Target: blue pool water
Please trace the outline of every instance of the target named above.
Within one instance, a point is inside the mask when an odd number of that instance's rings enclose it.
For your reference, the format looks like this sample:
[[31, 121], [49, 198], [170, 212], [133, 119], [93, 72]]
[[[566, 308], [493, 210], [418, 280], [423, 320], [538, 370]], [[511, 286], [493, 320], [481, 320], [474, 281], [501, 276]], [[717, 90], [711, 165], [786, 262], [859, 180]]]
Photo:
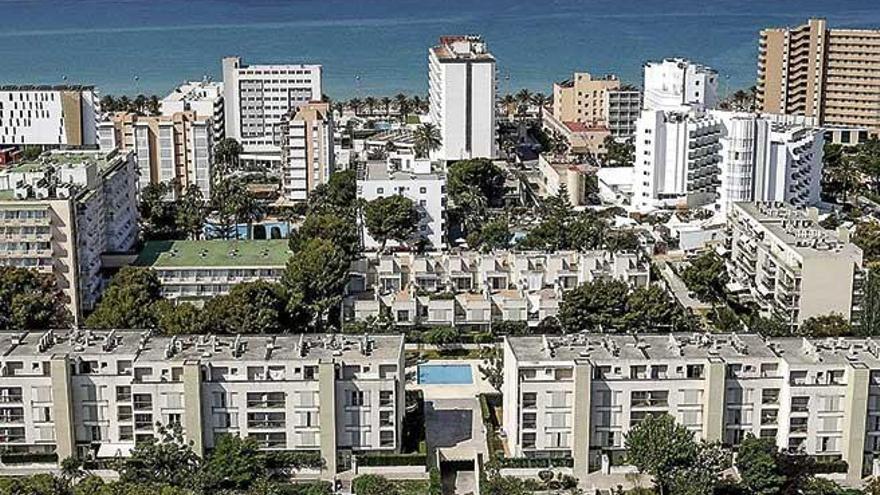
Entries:
[[433, 365], [427, 364], [418, 366], [418, 380], [419, 384], [472, 384], [473, 382], [471, 366], [464, 364], [451, 364]]

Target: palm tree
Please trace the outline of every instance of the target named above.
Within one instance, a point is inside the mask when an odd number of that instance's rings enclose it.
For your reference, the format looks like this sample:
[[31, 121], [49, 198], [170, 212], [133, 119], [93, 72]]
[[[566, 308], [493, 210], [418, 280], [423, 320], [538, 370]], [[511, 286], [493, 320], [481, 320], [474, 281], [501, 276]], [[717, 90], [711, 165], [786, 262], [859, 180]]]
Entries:
[[514, 95], [510, 94], [506, 94], [501, 98], [501, 102], [505, 109], [509, 119], [512, 119], [515, 113], [516, 107], [517, 99]]
[[418, 127], [414, 134], [414, 138], [416, 155], [420, 157], [426, 157], [432, 152], [440, 148], [442, 142], [439, 129], [433, 123], [425, 123]]
[[148, 99], [146, 103], [146, 108], [151, 116], [156, 116], [160, 114], [160, 102], [157, 95], [151, 95]]
[[359, 98], [353, 98], [348, 101], [348, 106], [354, 111], [355, 115], [358, 115], [361, 107], [362, 107], [363, 103]]
[[402, 122], [405, 122], [410, 110], [410, 102], [407, 96], [402, 93], [398, 93], [394, 98], [395, 103]]
[[364, 103], [367, 109], [368, 113], [372, 116], [375, 107], [377, 103], [377, 99], [371, 96], [367, 96], [364, 101]]
[[345, 105], [343, 102], [339, 101], [334, 101], [331, 105], [332, 112], [335, 114], [339, 114], [338, 115], [340, 119], [343, 115], [344, 109], [345, 109]]
[[380, 99], [380, 104], [384, 107], [385, 111], [385, 115], [386, 117], [390, 116], [390, 109], [392, 101], [389, 97], [385, 96]]
[[414, 110], [419, 113], [424, 113], [424, 108], [425, 104], [421, 97], [417, 95], [414, 95], [411, 100], [411, 103]]
[[543, 115], [543, 111], [545, 107], [546, 107], [550, 100], [547, 96], [542, 93], [536, 93], [532, 96], [531, 101], [538, 109], [538, 114], [539, 120]]
[[521, 113], [525, 113], [532, 100], [532, 93], [527, 89], [524, 88], [516, 94], [516, 98], [520, 106]]
[[147, 100], [146, 96], [142, 94], [138, 94], [133, 102], [134, 106], [134, 111], [139, 114], [144, 115], [144, 110]]

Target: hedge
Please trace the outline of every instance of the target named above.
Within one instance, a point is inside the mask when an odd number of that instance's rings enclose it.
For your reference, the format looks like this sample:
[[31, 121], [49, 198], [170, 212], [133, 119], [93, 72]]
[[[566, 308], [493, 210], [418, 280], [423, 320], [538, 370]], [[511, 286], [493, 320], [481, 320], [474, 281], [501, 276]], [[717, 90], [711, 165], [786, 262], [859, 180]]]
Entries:
[[5, 452], [0, 454], [0, 462], [7, 464], [47, 463], [58, 463], [58, 455], [55, 453], [38, 453], [16, 452]]
[[308, 468], [319, 469], [324, 466], [324, 461], [319, 451], [271, 451], [266, 453], [267, 465], [270, 468]]
[[359, 466], [369, 467], [388, 466], [423, 466], [427, 465], [427, 455], [422, 452], [417, 454], [377, 454], [357, 456], [357, 462]]
[[833, 460], [831, 461], [817, 461], [813, 467], [812, 472], [818, 474], [844, 473], [848, 471], [848, 463], [844, 460]]
[[552, 468], [573, 467], [574, 462], [573, 458], [569, 457], [541, 458], [527, 458], [522, 457], [518, 458], [497, 458], [499, 468]]

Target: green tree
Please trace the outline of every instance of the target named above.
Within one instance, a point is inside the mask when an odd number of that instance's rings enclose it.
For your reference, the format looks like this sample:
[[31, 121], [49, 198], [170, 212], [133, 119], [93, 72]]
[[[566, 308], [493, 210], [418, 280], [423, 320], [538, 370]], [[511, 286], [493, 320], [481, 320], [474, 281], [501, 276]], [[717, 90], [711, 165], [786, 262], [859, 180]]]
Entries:
[[284, 328], [287, 298], [283, 288], [280, 284], [263, 281], [255, 281], [235, 285], [227, 295], [212, 298], [206, 303], [201, 316], [212, 331], [232, 334], [247, 333], [265, 334], [278, 333]]
[[804, 321], [797, 329], [796, 335], [818, 338], [844, 336], [852, 334], [852, 329], [847, 319], [841, 313], [832, 313], [830, 314], [811, 317]]
[[460, 337], [458, 330], [450, 326], [440, 326], [427, 331], [423, 335], [424, 342], [436, 346], [442, 350], [447, 346], [458, 341]]
[[864, 221], [857, 224], [852, 240], [852, 242], [862, 249], [865, 261], [869, 262], [880, 261], [880, 223], [872, 221]]
[[324, 323], [331, 308], [338, 307], [342, 300], [343, 292], [348, 280], [349, 262], [343, 251], [327, 240], [316, 238], [308, 241], [289, 259], [282, 281], [288, 295], [288, 311], [292, 313], [305, 309], [311, 317], [312, 323], [320, 326]]
[[715, 328], [718, 332], [725, 333], [730, 333], [741, 332], [743, 329], [743, 323], [734, 311], [728, 305], [715, 305], [711, 314], [711, 318]]
[[631, 138], [623, 142], [619, 142], [613, 137], [609, 135], [605, 139], [603, 143], [605, 148], [605, 153], [603, 165], [610, 166], [630, 166], [634, 163], [635, 147]]
[[750, 320], [749, 326], [750, 330], [763, 336], [768, 337], [785, 337], [791, 335], [791, 328], [789, 325], [777, 318], [765, 318], [755, 314]]
[[152, 183], [143, 187], [140, 192], [139, 211], [145, 238], [149, 240], [156, 240], [173, 239], [178, 237], [177, 226], [175, 215], [175, 203], [166, 200], [173, 190], [171, 185], [167, 183]]
[[310, 194], [309, 199], [309, 207], [311, 211], [350, 212], [357, 202], [356, 173], [354, 170], [337, 171], [331, 175], [327, 183], [318, 185]]
[[777, 462], [778, 449], [772, 439], [757, 438], [749, 432], [742, 441], [737, 450], [736, 464], [741, 478], [741, 484], [747, 493], [757, 495], [776, 495], [780, 493], [785, 481], [785, 477], [780, 471]]
[[289, 247], [292, 252], [299, 251], [302, 244], [311, 239], [318, 238], [329, 241], [334, 245], [342, 249], [351, 260], [358, 255], [360, 241], [356, 224], [347, 218], [331, 212], [322, 213], [316, 212], [307, 216], [298, 230], [291, 234], [289, 241]]
[[243, 182], [238, 178], [230, 176], [215, 180], [211, 199], [215, 229], [214, 236], [224, 239], [234, 239], [238, 237], [237, 226], [243, 219], [250, 220], [257, 216], [256, 210], [252, 216], [249, 208], [257, 209], [256, 203], [247, 191]]
[[661, 287], [656, 285], [636, 288], [626, 297], [626, 313], [624, 317], [624, 324], [627, 329], [634, 331], [645, 331], [651, 329], [659, 329], [676, 330], [675, 325], [679, 317], [680, 310], [670, 296], [668, 292]]
[[503, 363], [503, 355], [498, 347], [493, 346], [482, 352], [482, 364], [478, 365], [478, 369], [483, 377], [494, 389], [500, 393], [503, 385], [504, 372]]
[[200, 465], [200, 459], [193, 451], [190, 443], [186, 441], [179, 425], [167, 426], [160, 425], [158, 429], [159, 439], [152, 438], [137, 442], [131, 453], [131, 457], [126, 461], [120, 462], [117, 469], [119, 473], [121, 482], [136, 484], [143, 483], [166, 484], [178, 487], [191, 487], [195, 484]]
[[225, 138], [215, 145], [213, 155], [215, 165], [219, 174], [224, 175], [239, 168], [240, 160], [240, 155], [243, 150], [241, 144], [237, 142], [234, 138]]
[[190, 239], [199, 239], [203, 232], [206, 216], [204, 200], [201, 190], [196, 185], [191, 185], [186, 188], [184, 195], [177, 204], [175, 217], [176, 225], [176, 230], [186, 233]]
[[490, 207], [495, 207], [503, 205], [503, 201], [505, 189], [505, 173], [489, 159], [474, 159], [455, 162], [449, 168], [447, 176], [447, 187], [450, 198], [459, 206], [461, 194], [471, 190], [471, 187], [476, 187]]
[[398, 488], [394, 483], [383, 476], [372, 474], [367, 474], [355, 477], [352, 483], [353, 492], [359, 495], [400, 495]]
[[564, 293], [557, 317], [565, 332], [595, 331], [601, 328], [604, 332], [619, 327], [626, 313], [626, 305], [629, 288], [626, 282], [618, 280], [597, 279], [583, 284]]
[[710, 251], [699, 256], [690, 263], [681, 273], [681, 277], [690, 290], [702, 301], [712, 302], [723, 300], [725, 287], [729, 279], [723, 260], [716, 254]]
[[86, 320], [85, 324], [86, 328], [105, 329], [140, 329], [155, 328], [157, 324], [157, 319], [152, 305], [161, 299], [161, 286], [155, 272], [146, 268], [124, 267], [114, 276], [100, 301], [93, 312]]
[[202, 310], [192, 304], [184, 302], [175, 304], [167, 300], [163, 300], [153, 303], [152, 308], [156, 316], [157, 328], [167, 335], [201, 334], [209, 331], [208, 325], [204, 318]]
[[364, 209], [364, 223], [371, 237], [380, 243], [380, 252], [384, 250], [388, 241], [393, 240], [403, 244], [409, 240], [418, 227], [419, 215], [412, 201], [404, 196], [394, 195], [386, 197], [381, 197], [368, 202]]
[[468, 244], [471, 249], [481, 248], [485, 251], [509, 249], [513, 235], [510, 229], [507, 219], [502, 217], [497, 217], [485, 223], [480, 230], [468, 236]]
[[33, 330], [53, 328], [61, 329], [69, 326], [72, 318], [65, 302], [65, 295], [58, 287], [54, 276], [24, 268], [0, 266], [0, 330]]
[[652, 476], [662, 495], [669, 492], [669, 487], [680, 470], [694, 465], [698, 458], [699, 449], [692, 432], [677, 424], [671, 416], [665, 414], [657, 416], [650, 415], [633, 427], [624, 437], [627, 462], [635, 466], [642, 472]]
[[862, 310], [860, 318], [860, 324], [854, 329], [859, 336], [871, 336], [880, 335], [880, 274], [874, 270], [880, 270], [880, 266], [869, 266], [868, 273], [864, 282], [864, 297], [862, 303]]
[[417, 157], [426, 158], [434, 151], [438, 150], [442, 144], [441, 135], [439, 129], [433, 123], [423, 123], [414, 132], [413, 138], [414, 140], [414, 149]]
[[211, 454], [202, 466], [203, 490], [227, 489], [246, 490], [252, 486], [260, 477], [264, 476], [267, 470], [267, 462], [266, 455], [260, 450], [259, 445], [253, 438], [242, 438], [236, 435], [224, 434], [219, 437]]

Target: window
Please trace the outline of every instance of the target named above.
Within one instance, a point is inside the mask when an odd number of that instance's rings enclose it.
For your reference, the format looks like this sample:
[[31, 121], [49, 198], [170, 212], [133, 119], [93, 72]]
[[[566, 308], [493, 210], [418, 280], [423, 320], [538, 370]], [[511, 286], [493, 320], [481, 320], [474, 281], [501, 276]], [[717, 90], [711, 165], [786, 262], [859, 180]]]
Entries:
[[523, 429], [536, 429], [536, 424], [537, 414], [533, 412], [527, 412], [523, 414], [522, 425]]
[[349, 399], [348, 406], [359, 407], [365, 405], [364, 396], [364, 391], [350, 391], [349, 395]]
[[537, 394], [533, 392], [526, 392], [528, 393], [523, 393], [522, 398], [522, 407], [525, 409], [530, 409], [536, 407], [537, 398]]
[[764, 389], [762, 392], [762, 404], [766, 405], [771, 404], [778, 404], [779, 398], [779, 389]]
[[524, 449], [531, 449], [535, 448], [536, 444], [536, 434], [532, 432], [533, 433], [523, 433], [522, 438], [522, 444]]
[[380, 431], [380, 447], [394, 447], [394, 431]]
[[393, 405], [393, 391], [380, 391], [379, 398], [379, 407], [388, 407]]
[[687, 365], [686, 370], [686, 377], [690, 379], [703, 379], [703, 365]]

